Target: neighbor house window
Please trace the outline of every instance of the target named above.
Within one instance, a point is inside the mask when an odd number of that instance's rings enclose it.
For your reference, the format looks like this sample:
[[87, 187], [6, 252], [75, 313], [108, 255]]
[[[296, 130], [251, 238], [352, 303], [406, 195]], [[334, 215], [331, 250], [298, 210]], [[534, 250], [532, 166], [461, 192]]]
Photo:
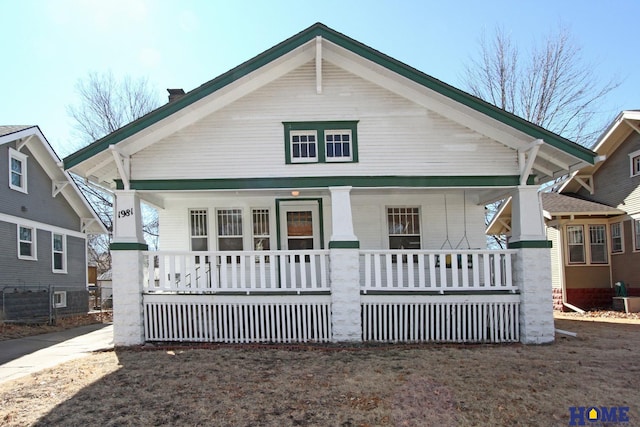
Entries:
[[584, 229], [582, 225], [578, 225], [574, 226], [567, 226], [567, 240], [569, 256], [569, 264], [585, 263]]
[[357, 121], [331, 121], [329, 122], [284, 122], [285, 144], [285, 159], [287, 164], [302, 163], [357, 162]]
[[9, 149], [9, 187], [14, 190], [27, 193], [27, 156], [13, 149]]
[[18, 258], [23, 259], [36, 260], [36, 232], [34, 228], [30, 227], [22, 226], [18, 226]]
[[66, 272], [67, 267], [66, 264], [66, 237], [61, 234], [52, 233], [52, 257], [53, 271], [62, 273]]
[[269, 209], [252, 209], [253, 231], [253, 246], [254, 250], [270, 250], [270, 234], [269, 213]]
[[389, 249], [420, 249], [421, 245], [419, 211], [419, 207], [388, 207], [387, 213], [389, 240]]
[[242, 209], [220, 209], [217, 211], [218, 229], [218, 249], [224, 251], [243, 250], [243, 238]]
[[611, 239], [611, 253], [621, 253], [624, 251], [623, 246], [623, 242], [622, 223], [620, 222], [618, 223], [614, 223], [610, 225]]
[[640, 220], [635, 220], [633, 221], [634, 225], [634, 250], [639, 251], [640, 251]]
[[632, 177], [638, 175], [640, 175], [640, 151], [636, 151], [634, 152], [629, 154], [630, 162], [630, 174]]
[[190, 242], [192, 251], [208, 251], [208, 229], [207, 210], [203, 209], [192, 209], [189, 211], [190, 219]]
[[53, 306], [56, 308], [63, 308], [67, 307], [67, 295], [66, 291], [55, 291], [53, 295]]
[[589, 234], [590, 256], [590, 262], [593, 264], [606, 264], [608, 261], [607, 257], [606, 236], [606, 225], [589, 225]]

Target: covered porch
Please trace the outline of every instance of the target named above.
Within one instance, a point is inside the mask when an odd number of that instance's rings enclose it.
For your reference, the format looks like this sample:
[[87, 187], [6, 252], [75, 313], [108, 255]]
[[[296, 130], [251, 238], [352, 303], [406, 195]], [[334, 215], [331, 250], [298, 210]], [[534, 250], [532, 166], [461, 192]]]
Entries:
[[[550, 281], [545, 281], [545, 268], [531, 267], [532, 263], [544, 263], [546, 252], [535, 244], [507, 250], [488, 250], [484, 236], [484, 206], [478, 203], [485, 189], [364, 189], [342, 186], [304, 191], [304, 197], [285, 196], [295, 190], [225, 194], [207, 192], [185, 196], [167, 194], [160, 206], [160, 251], [148, 251], [142, 244], [135, 214], [117, 218], [113, 256], [115, 289], [118, 275], [125, 273], [120, 282], [138, 281], [119, 302], [114, 288], [114, 319], [121, 319], [122, 342], [171, 341], [215, 342], [493, 342], [546, 342], [553, 339]], [[535, 186], [509, 189], [525, 207], [519, 211], [542, 222]], [[118, 210], [139, 211], [140, 199], [161, 201], [159, 194], [118, 190]], [[224, 226], [233, 207], [236, 218], [234, 233], [227, 235]], [[199, 221], [206, 221], [206, 234], [192, 228]], [[123, 242], [125, 232], [136, 236], [137, 242]], [[540, 281], [526, 282], [531, 273]], [[239, 250], [227, 250], [225, 245], [235, 245]], [[240, 234], [237, 221], [244, 223]], [[527, 306], [536, 311], [527, 314]]]

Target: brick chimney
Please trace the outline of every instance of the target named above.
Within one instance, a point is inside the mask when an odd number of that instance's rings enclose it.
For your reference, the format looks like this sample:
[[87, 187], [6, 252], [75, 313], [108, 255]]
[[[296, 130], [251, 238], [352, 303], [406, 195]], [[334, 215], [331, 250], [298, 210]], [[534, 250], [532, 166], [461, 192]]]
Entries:
[[168, 93], [169, 93], [168, 100], [170, 102], [172, 102], [180, 98], [185, 95], [185, 91], [184, 90], [180, 88], [181, 89], [167, 89]]

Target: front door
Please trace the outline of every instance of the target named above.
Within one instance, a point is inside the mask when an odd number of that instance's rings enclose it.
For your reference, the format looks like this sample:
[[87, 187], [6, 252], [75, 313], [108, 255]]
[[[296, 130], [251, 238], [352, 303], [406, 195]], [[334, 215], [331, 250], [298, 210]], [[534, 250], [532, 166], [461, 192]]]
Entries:
[[285, 250], [304, 250], [321, 249], [319, 211], [317, 200], [307, 202], [282, 202], [280, 213], [281, 248]]

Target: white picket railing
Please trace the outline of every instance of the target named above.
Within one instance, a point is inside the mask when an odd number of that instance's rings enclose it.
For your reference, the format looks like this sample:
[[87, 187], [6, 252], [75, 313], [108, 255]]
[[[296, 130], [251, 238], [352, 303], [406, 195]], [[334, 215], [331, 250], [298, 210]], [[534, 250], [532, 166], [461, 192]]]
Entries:
[[208, 252], [145, 252], [147, 259], [143, 287], [145, 292], [175, 292], [198, 293], [245, 292], [249, 293], [269, 291], [277, 292], [286, 291], [330, 291], [328, 276], [328, 250], [302, 250], [300, 251], [230, 251]]
[[512, 282], [512, 256], [516, 251], [509, 250], [361, 250], [361, 288], [364, 293], [371, 291], [435, 291], [441, 293], [452, 291], [509, 291], [514, 292], [518, 289]]

